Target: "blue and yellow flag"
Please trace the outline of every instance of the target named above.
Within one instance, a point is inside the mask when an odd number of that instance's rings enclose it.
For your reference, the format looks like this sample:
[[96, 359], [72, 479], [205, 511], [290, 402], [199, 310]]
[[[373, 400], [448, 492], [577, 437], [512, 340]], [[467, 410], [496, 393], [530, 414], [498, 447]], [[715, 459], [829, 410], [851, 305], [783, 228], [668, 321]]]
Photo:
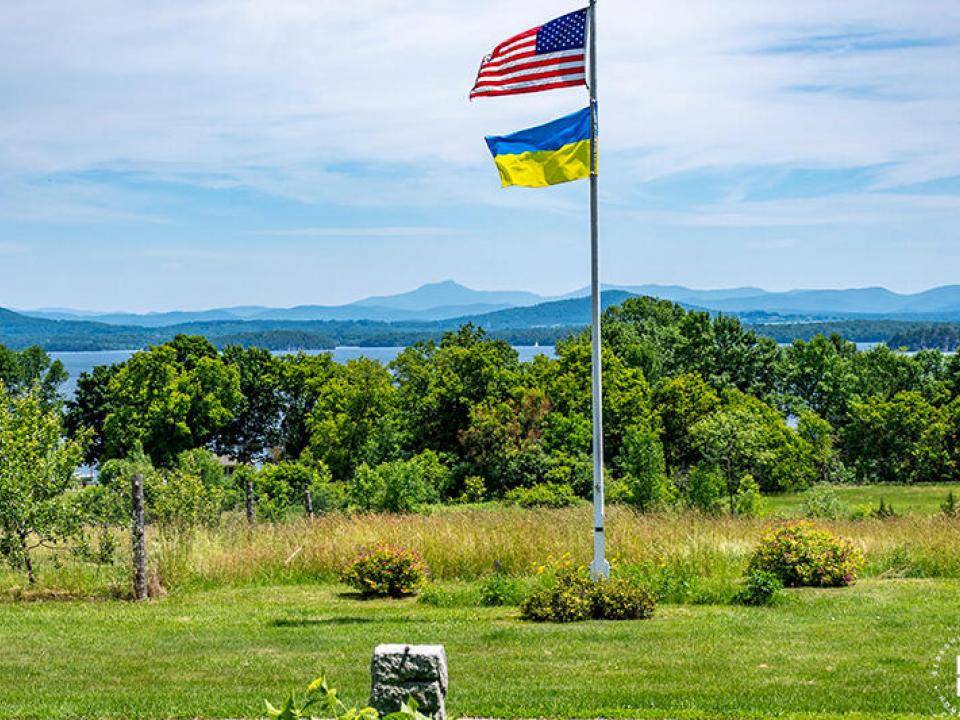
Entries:
[[510, 135], [486, 137], [486, 141], [493, 155], [500, 174], [503, 186], [544, 187], [590, 177], [591, 141], [591, 112], [589, 107], [581, 111], [540, 126], [523, 130]]

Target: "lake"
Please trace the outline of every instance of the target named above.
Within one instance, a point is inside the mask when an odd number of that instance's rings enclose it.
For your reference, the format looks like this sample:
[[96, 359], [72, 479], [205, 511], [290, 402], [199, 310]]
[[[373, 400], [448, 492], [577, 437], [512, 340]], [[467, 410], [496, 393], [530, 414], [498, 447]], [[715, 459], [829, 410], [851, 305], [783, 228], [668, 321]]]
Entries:
[[[136, 351], [98, 351], [94, 352], [52, 352], [48, 353], [52, 359], [59, 360], [63, 363], [70, 375], [69, 379], [62, 387], [61, 391], [64, 396], [70, 398], [74, 394], [77, 379], [81, 373], [91, 371], [95, 366], [117, 364], [125, 361]], [[380, 361], [385, 364], [392, 361], [405, 347], [339, 347], [332, 351], [334, 361], [342, 363], [362, 357]], [[554, 346], [513, 346], [522, 362], [527, 362], [541, 354], [554, 357]], [[308, 354], [318, 354], [328, 351], [317, 350], [315, 351], [304, 351]], [[274, 355], [291, 354], [278, 350]]]

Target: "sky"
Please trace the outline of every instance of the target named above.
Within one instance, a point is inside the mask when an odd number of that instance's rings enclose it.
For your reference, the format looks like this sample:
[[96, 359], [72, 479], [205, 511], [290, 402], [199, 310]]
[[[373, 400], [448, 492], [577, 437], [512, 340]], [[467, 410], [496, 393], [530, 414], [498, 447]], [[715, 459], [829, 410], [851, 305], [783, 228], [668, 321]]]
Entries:
[[[443, 0], [169, 0], [150, 4], [117, 0], [0, 2], [0, 307], [154, 311], [241, 305], [337, 304], [451, 278], [477, 289], [523, 289], [556, 296], [589, 282], [588, 183], [541, 189], [502, 189], [483, 138], [539, 124], [586, 106], [584, 88], [467, 102], [481, 58], [503, 39], [580, 7], [584, 0], [488, 0], [477, 4]], [[598, 1], [602, 279], [615, 284], [675, 283], [704, 289], [748, 285], [772, 289], [883, 286], [905, 293], [960, 281], [960, 4], [955, 0], [688, 0]]]

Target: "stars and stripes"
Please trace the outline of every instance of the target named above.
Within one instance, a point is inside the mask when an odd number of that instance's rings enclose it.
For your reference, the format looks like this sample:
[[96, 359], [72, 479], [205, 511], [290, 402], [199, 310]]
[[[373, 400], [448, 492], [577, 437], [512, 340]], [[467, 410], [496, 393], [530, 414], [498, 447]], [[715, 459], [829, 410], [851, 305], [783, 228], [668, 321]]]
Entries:
[[567, 87], [586, 85], [587, 8], [569, 14], [515, 36], [498, 45], [483, 61], [474, 87], [470, 94], [470, 98], [528, 93]]

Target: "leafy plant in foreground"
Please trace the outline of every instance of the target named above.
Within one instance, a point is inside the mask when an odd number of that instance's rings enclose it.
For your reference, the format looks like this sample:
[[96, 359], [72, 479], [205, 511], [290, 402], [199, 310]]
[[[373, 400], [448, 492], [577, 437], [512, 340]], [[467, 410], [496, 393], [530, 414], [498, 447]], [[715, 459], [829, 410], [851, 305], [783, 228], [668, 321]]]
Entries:
[[[268, 716], [275, 720], [299, 720], [316, 717], [310, 711], [318, 711], [320, 717], [341, 720], [380, 720], [380, 716], [376, 709], [368, 706], [362, 708], [348, 707], [340, 700], [337, 690], [329, 686], [324, 676], [320, 676], [309, 685], [304, 697], [299, 697], [294, 693], [290, 693], [280, 708], [275, 707], [269, 701], [265, 701]], [[430, 720], [418, 710], [416, 699], [410, 698], [402, 703], [399, 711], [383, 716], [383, 720]]]

